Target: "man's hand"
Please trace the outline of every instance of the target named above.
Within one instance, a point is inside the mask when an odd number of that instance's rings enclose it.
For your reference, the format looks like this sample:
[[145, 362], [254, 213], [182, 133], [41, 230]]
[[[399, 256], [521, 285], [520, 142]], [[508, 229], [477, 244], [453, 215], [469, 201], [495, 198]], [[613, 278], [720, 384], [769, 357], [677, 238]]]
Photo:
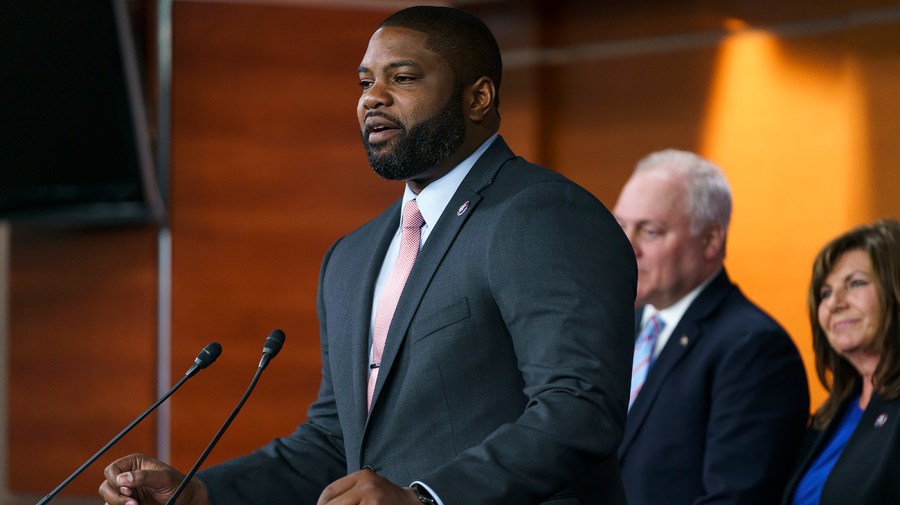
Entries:
[[421, 501], [417, 497], [414, 490], [397, 485], [369, 470], [364, 469], [335, 481], [326, 487], [316, 505], [421, 505]]
[[[170, 466], [160, 461], [141, 454], [134, 454], [115, 461], [104, 469], [105, 480], [100, 486], [99, 493], [108, 505], [164, 505], [171, 497], [185, 476]], [[198, 479], [193, 479], [178, 498], [177, 505], [210, 505], [205, 487]]]

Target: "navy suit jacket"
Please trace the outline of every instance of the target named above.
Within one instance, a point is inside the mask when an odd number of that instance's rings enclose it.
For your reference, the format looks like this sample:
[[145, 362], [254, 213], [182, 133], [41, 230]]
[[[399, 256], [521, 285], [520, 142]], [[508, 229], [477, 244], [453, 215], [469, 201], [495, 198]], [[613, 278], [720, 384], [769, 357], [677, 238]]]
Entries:
[[745, 297], [723, 269], [702, 291], [685, 313], [649, 371], [647, 378], [628, 415], [623, 441], [618, 452], [629, 505], [747, 504], [760, 505], [778, 503], [805, 426], [809, 411], [808, 385], [801, 358], [791, 339], [779, 325]]
[[366, 465], [401, 486], [421, 479], [448, 505], [509, 504], [625, 504], [615, 450], [622, 437], [629, 382], [636, 269], [632, 248], [613, 217], [594, 196], [560, 175], [517, 158], [499, 137], [473, 166], [423, 245], [400, 299], [389, 330], [370, 415], [365, 406], [373, 286], [392, 236], [399, 225], [400, 202], [369, 223], [339, 240], [326, 254], [321, 271], [318, 300], [323, 371], [318, 398], [297, 430], [251, 454], [201, 472], [215, 505], [280, 503], [313, 504], [326, 484]]
[[[900, 400], [884, 401], [874, 394], [860, 420], [826, 480], [820, 500], [820, 505], [877, 504], [889, 504], [900, 503]], [[814, 459], [829, 441], [848, 404], [846, 402], [825, 430], [809, 429], [804, 440], [794, 475], [790, 480], [784, 495], [783, 505], [791, 505], [797, 485]]]

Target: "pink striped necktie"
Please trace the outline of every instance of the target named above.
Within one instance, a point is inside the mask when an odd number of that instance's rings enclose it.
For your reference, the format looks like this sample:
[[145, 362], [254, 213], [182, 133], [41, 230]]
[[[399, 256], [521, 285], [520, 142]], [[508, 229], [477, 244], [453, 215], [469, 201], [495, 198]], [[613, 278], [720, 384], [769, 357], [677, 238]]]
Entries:
[[642, 387], [646, 379], [650, 367], [652, 363], [654, 350], [657, 338], [661, 332], [665, 324], [658, 314], [654, 314], [646, 323], [636, 341], [634, 350], [630, 396], [628, 407], [630, 409], [635, 399]]
[[420, 248], [421, 231], [424, 221], [414, 198], [405, 205], [403, 212], [401, 241], [399, 254], [388, 281], [381, 295], [377, 309], [372, 338], [372, 363], [367, 386], [367, 410], [371, 409], [371, 405], [386, 339], [387, 335], [397, 304]]

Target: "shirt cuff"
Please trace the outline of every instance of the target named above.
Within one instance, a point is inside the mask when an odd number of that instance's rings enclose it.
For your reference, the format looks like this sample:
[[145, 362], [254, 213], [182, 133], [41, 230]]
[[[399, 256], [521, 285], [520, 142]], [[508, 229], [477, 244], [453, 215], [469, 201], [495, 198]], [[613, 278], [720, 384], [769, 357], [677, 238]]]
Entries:
[[420, 481], [415, 481], [410, 485], [414, 484], [418, 485], [426, 490], [434, 499], [438, 505], [444, 505], [442, 501], [438, 495], [425, 483]]

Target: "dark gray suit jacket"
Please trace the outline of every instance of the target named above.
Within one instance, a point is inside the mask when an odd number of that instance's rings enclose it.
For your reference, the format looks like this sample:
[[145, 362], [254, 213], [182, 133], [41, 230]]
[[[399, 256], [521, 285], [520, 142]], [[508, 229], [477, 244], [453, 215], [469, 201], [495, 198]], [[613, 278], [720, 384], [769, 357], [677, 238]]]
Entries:
[[[900, 502], [900, 400], [884, 401], [874, 393], [859, 422], [826, 479], [820, 499], [820, 505], [873, 504], [887, 504]], [[797, 486], [815, 459], [828, 443], [849, 405], [847, 400], [824, 431], [809, 427], [804, 439], [795, 471], [784, 493], [782, 505], [792, 505]]]
[[618, 451], [629, 505], [758, 505], [778, 503], [803, 434], [809, 411], [809, 396], [805, 370], [800, 356], [792, 340], [778, 324], [745, 297], [723, 269], [691, 304], [653, 365], [629, 413], [623, 441]]
[[367, 465], [401, 486], [420, 479], [434, 489], [446, 505], [511, 504], [623, 504], [624, 498], [615, 452], [622, 435], [630, 376], [636, 269], [632, 250], [616, 221], [597, 199], [564, 177], [516, 157], [499, 137], [471, 169], [428, 237], [409, 276], [390, 328], [369, 417], [365, 411], [369, 325], [374, 284], [387, 248], [399, 222], [399, 202], [378, 217], [335, 243], [325, 257], [321, 272], [318, 303], [323, 370], [318, 400], [309, 408], [308, 419], [290, 436], [278, 439], [250, 455], [201, 472], [215, 505], [276, 503], [313, 504], [327, 483]]

